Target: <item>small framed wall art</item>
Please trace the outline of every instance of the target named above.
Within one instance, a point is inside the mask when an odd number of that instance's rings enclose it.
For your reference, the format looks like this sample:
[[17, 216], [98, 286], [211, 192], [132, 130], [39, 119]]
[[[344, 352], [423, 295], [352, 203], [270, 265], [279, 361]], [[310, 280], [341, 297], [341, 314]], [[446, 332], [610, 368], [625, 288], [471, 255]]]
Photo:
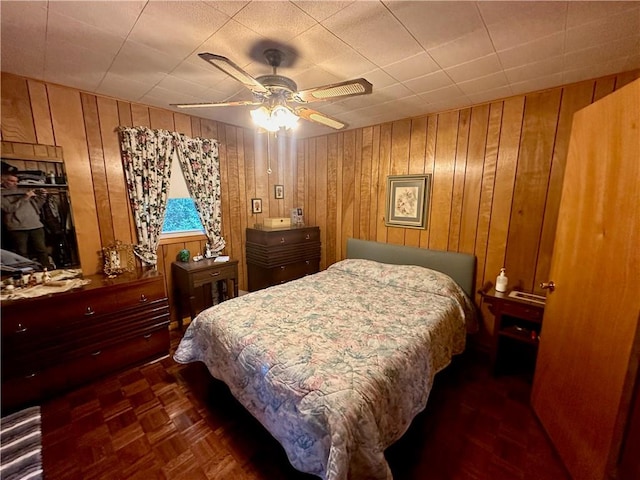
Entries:
[[257, 214], [262, 213], [262, 199], [260, 198], [252, 198], [251, 201], [252, 210], [252, 214]]
[[409, 175], [387, 176], [386, 208], [385, 223], [388, 226], [404, 227], [420, 229], [426, 228], [429, 206], [431, 174], [423, 174], [419, 175]]
[[133, 252], [133, 245], [125, 244], [118, 240], [117, 240], [108, 246], [103, 248], [104, 272], [107, 276], [112, 277], [119, 274], [133, 271], [135, 268], [135, 262]]
[[275, 199], [283, 199], [284, 197], [284, 186], [282, 185], [274, 185], [274, 193]]

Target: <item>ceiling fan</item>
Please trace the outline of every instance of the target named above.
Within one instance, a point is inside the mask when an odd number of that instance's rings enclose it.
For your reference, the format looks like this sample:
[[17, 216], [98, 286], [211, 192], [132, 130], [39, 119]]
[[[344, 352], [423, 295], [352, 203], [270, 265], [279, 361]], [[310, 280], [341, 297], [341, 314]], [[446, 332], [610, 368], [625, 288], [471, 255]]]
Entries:
[[298, 91], [296, 83], [289, 78], [276, 73], [284, 57], [283, 51], [275, 48], [268, 48], [262, 53], [273, 70], [272, 74], [253, 77], [226, 57], [209, 53], [199, 53], [199, 57], [240, 82], [253, 93], [254, 100], [213, 103], [170, 104], [179, 108], [189, 108], [231, 106], [257, 106], [258, 108], [250, 112], [255, 123], [269, 131], [277, 131], [282, 128], [288, 129], [294, 127], [300, 117], [338, 130], [347, 126], [343, 122], [305, 106], [309, 103], [368, 94], [372, 93], [372, 84], [363, 78], [354, 79], [343, 82]]

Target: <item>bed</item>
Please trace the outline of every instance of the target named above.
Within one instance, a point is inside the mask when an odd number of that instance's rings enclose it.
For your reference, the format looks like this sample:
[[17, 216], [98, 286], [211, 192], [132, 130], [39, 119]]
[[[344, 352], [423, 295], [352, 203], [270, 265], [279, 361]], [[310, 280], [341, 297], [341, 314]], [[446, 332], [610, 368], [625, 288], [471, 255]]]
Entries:
[[347, 258], [316, 274], [229, 300], [202, 312], [189, 326], [173, 357], [178, 363], [203, 362], [214, 377], [225, 382], [234, 396], [282, 445], [290, 462], [296, 469], [327, 479], [392, 479], [384, 454], [385, 449], [401, 437], [417, 414], [424, 409], [436, 374], [450, 363], [452, 356], [463, 351], [467, 334], [477, 328], [475, 307], [470, 299], [475, 269], [475, 256], [398, 246], [348, 238]]

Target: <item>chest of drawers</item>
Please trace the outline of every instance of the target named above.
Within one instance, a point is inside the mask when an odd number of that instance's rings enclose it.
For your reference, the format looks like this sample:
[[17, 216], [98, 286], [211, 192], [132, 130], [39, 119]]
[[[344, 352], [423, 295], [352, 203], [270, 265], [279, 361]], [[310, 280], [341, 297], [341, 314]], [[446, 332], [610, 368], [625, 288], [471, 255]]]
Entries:
[[127, 366], [168, 354], [169, 348], [169, 307], [162, 274], [154, 271], [130, 273], [110, 280], [101, 275], [87, 276], [92, 282], [78, 290], [46, 296], [2, 303], [2, 412], [35, 403]]
[[319, 269], [321, 253], [320, 231], [318, 226], [292, 227], [288, 229], [246, 228], [246, 255], [249, 291], [253, 291], [293, 280], [309, 274], [317, 273]]

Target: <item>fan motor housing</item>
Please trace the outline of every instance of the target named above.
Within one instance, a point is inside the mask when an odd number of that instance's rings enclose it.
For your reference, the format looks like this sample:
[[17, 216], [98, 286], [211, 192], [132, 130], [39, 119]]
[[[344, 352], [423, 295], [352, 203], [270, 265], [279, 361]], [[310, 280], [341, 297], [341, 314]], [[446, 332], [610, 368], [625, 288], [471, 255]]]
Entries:
[[284, 90], [292, 93], [297, 91], [297, 85], [294, 81], [289, 78], [275, 74], [270, 75], [265, 75], [257, 77], [256, 80], [269, 89], [275, 89]]

